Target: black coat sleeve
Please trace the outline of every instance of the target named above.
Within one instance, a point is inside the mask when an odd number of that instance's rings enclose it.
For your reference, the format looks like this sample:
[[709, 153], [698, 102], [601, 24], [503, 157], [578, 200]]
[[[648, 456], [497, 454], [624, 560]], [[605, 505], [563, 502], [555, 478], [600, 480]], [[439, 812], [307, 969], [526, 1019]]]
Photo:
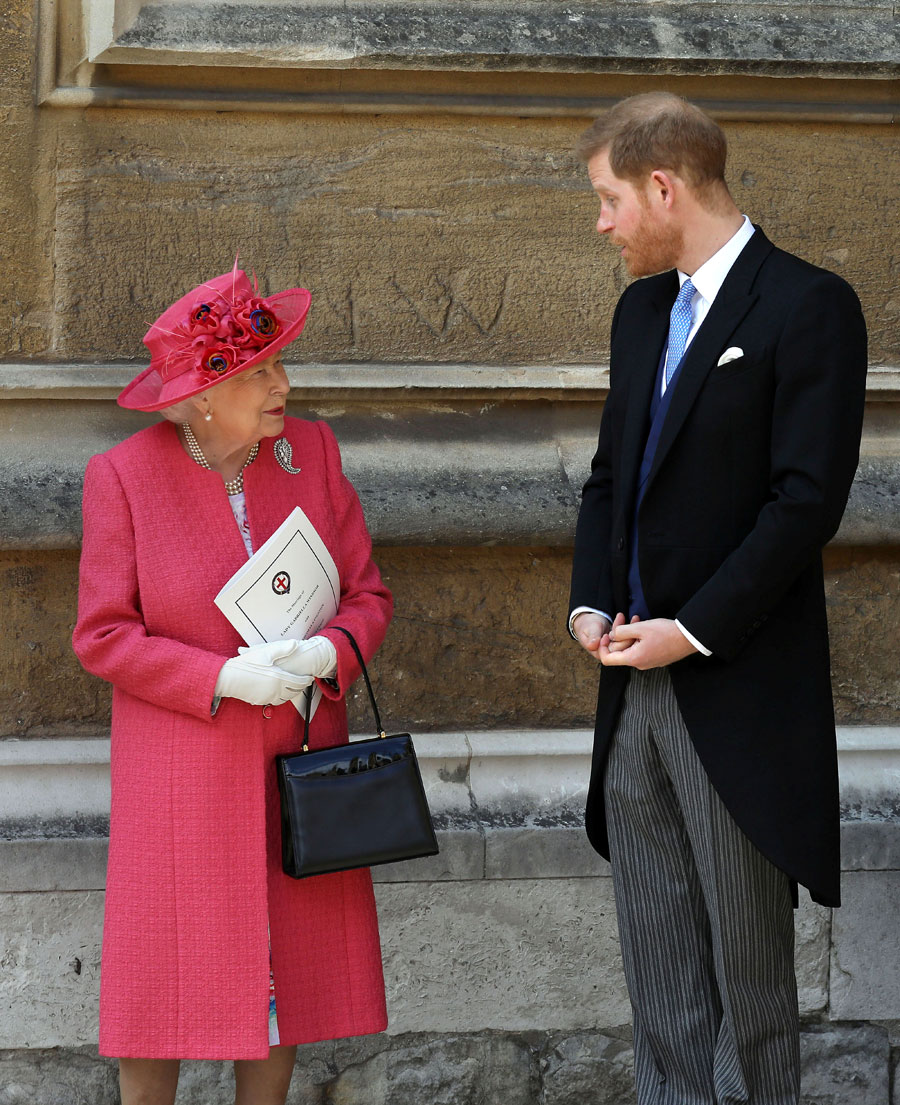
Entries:
[[[591, 474], [582, 491], [582, 500], [577, 521], [569, 605], [569, 613], [581, 605], [615, 614], [610, 559], [613, 512], [613, 476], [612, 427], [617, 407], [624, 400], [620, 395], [625, 383], [618, 379], [611, 364], [609, 390], [601, 419], [597, 449], [591, 463]], [[611, 325], [611, 347], [613, 342], [623, 302], [628, 294], [627, 289], [618, 302]]]

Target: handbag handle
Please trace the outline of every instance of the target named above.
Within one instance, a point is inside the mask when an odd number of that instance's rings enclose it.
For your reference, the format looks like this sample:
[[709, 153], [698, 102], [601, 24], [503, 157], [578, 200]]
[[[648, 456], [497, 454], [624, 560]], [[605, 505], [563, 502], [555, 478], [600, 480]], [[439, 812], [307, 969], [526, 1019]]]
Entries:
[[386, 736], [368, 673], [367, 668], [359, 648], [351, 632], [341, 627], [333, 626], [330, 628], [338, 630], [348, 638], [362, 671], [376, 724], [376, 734], [383, 738]]
[[[342, 633], [348, 638], [362, 671], [376, 723], [376, 734], [382, 738], [386, 737], [365, 662], [357, 644], [351, 632], [342, 627], [332, 626], [329, 628], [337, 630]], [[304, 718], [306, 730], [306, 738], [303, 743], [303, 752], [308, 751], [307, 743], [311, 717], [311, 708], [314, 683], [307, 689], [306, 702], [306, 712]]]

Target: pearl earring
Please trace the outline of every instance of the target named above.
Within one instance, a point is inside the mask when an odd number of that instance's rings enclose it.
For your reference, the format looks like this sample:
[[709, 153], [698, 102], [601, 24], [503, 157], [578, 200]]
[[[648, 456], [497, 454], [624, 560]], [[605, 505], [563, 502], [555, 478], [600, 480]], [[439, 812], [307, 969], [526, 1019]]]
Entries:
[[211, 412], [207, 412], [204, 417], [205, 421], [209, 422], [210, 421], [212, 420], [212, 416]]

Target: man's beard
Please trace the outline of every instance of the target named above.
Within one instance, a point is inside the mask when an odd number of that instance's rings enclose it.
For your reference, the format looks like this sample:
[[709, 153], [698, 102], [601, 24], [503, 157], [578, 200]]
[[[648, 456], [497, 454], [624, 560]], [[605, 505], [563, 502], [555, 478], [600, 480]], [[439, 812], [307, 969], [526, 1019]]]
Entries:
[[626, 243], [620, 243], [626, 247], [624, 260], [630, 274], [635, 277], [649, 276], [676, 267], [677, 260], [682, 254], [684, 242], [683, 228], [676, 226], [662, 227], [651, 222], [649, 218], [645, 218]]

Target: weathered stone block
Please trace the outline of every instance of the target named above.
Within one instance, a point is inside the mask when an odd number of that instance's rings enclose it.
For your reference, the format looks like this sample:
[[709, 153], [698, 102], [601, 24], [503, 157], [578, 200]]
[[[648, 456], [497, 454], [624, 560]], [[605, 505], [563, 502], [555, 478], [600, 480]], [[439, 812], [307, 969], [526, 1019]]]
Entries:
[[52, 122], [35, 110], [36, 28], [40, 7], [29, 0], [6, 0], [0, 18], [0, 146], [0, 221], [4, 229], [4, 265], [10, 277], [0, 289], [0, 356], [47, 356], [50, 332], [52, 252], [50, 245], [54, 188], [51, 181], [55, 129]]
[[610, 879], [555, 879], [433, 884], [381, 884], [376, 890], [382, 927], [386, 975], [389, 980], [389, 1032], [458, 1032], [462, 1026], [471, 1031], [575, 1030], [628, 1022], [630, 1011], [622, 975]]
[[[427, 741], [429, 729], [539, 725], [554, 729], [587, 723], [594, 706], [597, 664], [564, 637], [563, 621], [571, 559], [567, 551], [508, 549], [378, 549], [374, 555], [395, 595], [395, 620], [371, 670], [383, 716], [393, 730], [410, 729], [419, 741]], [[77, 602], [77, 552], [0, 553], [0, 623], [6, 627], [0, 649], [0, 734], [35, 735], [59, 729], [75, 730], [109, 723], [110, 688], [81, 669], [70, 647]], [[364, 687], [358, 683], [347, 696], [352, 732], [371, 731], [370, 709]], [[464, 787], [457, 786], [463, 809], [468, 802]]]
[[591, 723], [596, 700], [597, 664], [565, 637], [564, 621], [571, 566], [571, 555], [564, 550], [499, 548], [414, 550], [381, 548], [376, 555], [385, 580], [395, 594], [395, 619], [374, 667], [386, 675], [378, 680], [378, 694], [384, 696], [383, 710], [393, 726], [417, 731], [446, 727], [448, 718], [458, 727], [478, 729], [532, 727], [561, 728]]
[[[233, 1064], [229, 1062], [183, 1061], [181, 1067], [176, 1105], [232, 1105], [234, 1098], [234, 1083]], [[331, 1057], [333, 1045], [329, 1043], [324, 1045], [311, 1045], [316, 1051], [300, 1049], [286, 1105], [324, 1105], [326, 1083], [335, 1074], [330, 1065], [322, 1061], [321, 1054]]]
[[885, 1105], [889, 1100], [889, 1050], [886, 1031], [882, 1028], [869, 1025], [824, 1027], [808, 1026], [801, 1035], [802, 1105]]
[[[592, 730], [576, 735], [570, 730], [546, 729], [531, 736], [528, 755], [523, 755], [522, 732], [517, 727], [508, 731], [501, 730], [488, 733], [469, 732], [466, 737], [472, 752], [469, 773], [473, 794], [480, 802], [479, 815], [485, 825], [496, 827], [527, 825], [547, 827], [581, 827], [587, 793], [589, 753], [592, 742]], [[488, 803], [484, 799], [486, 795], [492, 796]]]
[[599, 1032], [585, 1032], [548, 1042], [543, 1049], [540, 1062], [542, 1087], [541, 1105], [595, 1105], [598, 1101], [608, 1105], [631, 1105], [635, 1100], [633, 1076], [633, 1055], [629, 1028], [614, 1034]]
[[29, 839], [0, 842], [0, 892], [26, 892], [104, 890], [105, 886], [108, 845], [108, 837], [77, 837], [56, 839]]
[[454, 881], [480, 879], [484, 877], [484, 834], [473, 828], [465, 830], [436, 830], [440, 850], [439, 855], [383, 865], [372, 869], [373, 880], [378, 883], [407, 882]]
[[402, 1038], [363, 1061], [345, 1066], [329, 1088], [328, 1101], [334, 1105], [435, 1105], [492, 1105], [499, 1102], [510, 1105], [531, 1105], [536, 1099], [535, 1089], [536, 1077], [530, 1050], [519, 1041], [487, 1035], [422, 1040], [416, 1037]]
[[[845, 821], [841, 828], [841, 845], [842, 865], [843, 871], [863, 871], [900, 870], [900, 816], [896, 820], [884, 821], [867, 820], [863, 821]], [[869, 796], [876, 801], [880, 798], [885, 798], [896, 807], [895, 814], [900, 815], [900, 788], [889, 797], [879, 793]]]
[[828, 548], [825, 553], [826, 591], [831, 637], [832, 678], [837, 718], [844, 724], [886, 724], [900, 720], [900, 676], [893, 649], [873, 644], [880, 636], [879, 627], [900, 625], [900, 557], [896, 549], [870, 550]]
[[[601, 360], [616, 297], [630, 280], [619, 258], [595, 241], [596, 199], [571, 151], [584, 120], [468, 119], [447, 117], [267, 116], [264, 128], [253, 113], [182, 113], [175, 128], [167, 111], [96, 111], [60, 120], [47, 218], [54, 229], [54, 352], [58, 357], [88, 361], [140, 356], [144, 323], [188, 288], [231, 265], [230, 242], [260, 272], [267, 291], [302, 283], [313, 291], [313, 308], [299, 347], [305, 360], [524, 363]], [[897, 360], [898, 347], [891, 251], [869, 249], [891, 217], [888, 180], [895, 139], [891, 127], [726, 123], [730, 146], [729, 177], [738, 203], [780, 246], [836, 269], [858, 288], [869, 318], [873, 360]], [[844, 180], [854, 180], [854, 210], [838, 219], [822, 213], [844, 211]]]
[[0, 894], [0, 1007], [4, 1010], [0, 1023], [0, 1048], [17, 1048], [77, 1046], [96, 1041], [99, 991], [100, 945], [103, 902], [102, 892], [37, 893]]
[[489, 827], [485, 834], [486, 858], [485, 874], [488, 879], [512, 879], [609, 876], [609, 865], [589, 844], [583, 827], [542, 827], [498, 828]]
[[[598, 665], [566, 638], [563, 625], [571, 565], [570, 550], [519, 548], [388, 548], [376, 549], [375, 558], [395, 596], [395, 617], [372, 671], [385, 721], [395, 730], [408, 729], [427, 742], [429, 730], [458, 729], [585, 727], [593, 723]], [[0, 623], [6, 628], [0, 647], [0, 735], [39, 735], [60, 727], [74, 731], [109, 721], [109, 687], [83, 672], [70, 648], [77, 600], [77, 552], [33, 550], [27, 553], [0, 552]], [[870, 626], [900, 622], [900, 556], [893, 550], [839, 551], [826, 553], [836, 706], [839, 723], [888, 724], [900, 721], [900, 671]], [[366, 690], [358, 683], [347, 696], [353, 732], [371, 731]], [[461, 810], [466, 804], [465, 788], [457, 785]]]
[[[560, 1031], [628, 1021], [628, 1008], [620, 966], [609, 879], [549, 879], [511, 882], [383, 883], [377, 887], [392, 1033], [479, 1030], [529, 1031], [545, 1027]], [[0, 1002], [7, 1011], [0, 1024], [0, 1048], [81, 1046], [96, 1040], [103, 895], [99, 892], [0, 894]]]
[[[303, 418], [326, 416], [340, 441], [345, 471], [359, 492], [373, 539], [382, 546], [468, 546], [570, 547], [583, 483], [595, 445], [606, 371], [588, 366], [440, 366], [413, 380], [402, 366], [292, 366], [288, 376], [298, 398], [290, 400], [290, 414]], [[132, 375], [127, 366], [0, 365], [0, 424], [10, 419], [0, 450], [0, 549], [77, 548], [81, 539], [81, 497], [84, 468], [91, 454], [102, 452], [159, 417], [123, 412], [109, 401]], [[900, 370], [872, 369], [861, 462], [835, 542], [841, 545], [890, 546], [900, 544], [900, 456], [892, 455], [893, 426], [885, 423], [880, 395], [900, 393]], [[493, 385], [471, 391], [457, 379], [493, 378]], [[881, 392], [882, 374], [893, 381], [894, 392]], [[398, 390], [398, 382], [411, 384], [409, 391]], [[515, 377], [528, 385], [520, 392]]]
[[[287, 1105], [545, 1105], [633, 1105], [634, 1097], [630, 1032], [628, 1025], [566, 1034], [549, 1032], [377, 1035], [312, 1044], [300, 1047]], [[802, 1032], [803, 1105], [888, 1105], [889, 1065], [891, 1058], [887, 1030], [870, 1025], [811, 1026]], [[70, 1048], [0, 1051], [0, 1105], [118, 1105], [115, 1061], [98, 1057], [94, 1048]], [[232, 1105], [233, 1076], [231, 1063], [183, 1061], [176, 1105]]]
[[54, 716], [62, 723], [78, 725], [91, 720], [103, 721], [108, 714], [109, 690], [102, 682], [83, 672], [71, 648], [71, 635], [76, 616], [78, 554], [71, 551], [55, 553], [0, 553], [0, 606], [5, 632], [0, 651], [0, 734], [21, 736], [51, 721]]
[[0, 1105], [119, 1105], [117, 1066], [115, 1060], [99, 1058], [95, 1048], [82, 1048], [0, 1051]]
[[812, 902], [806, 893], [801, 892], [799, 908], [795, 912], [795, 965], [800, 1013], [808, 1016], [824, 1010], [828, 1003], [828, 991], [830, 960], [831, 911]]
[[830, 985], [830, 1015], [835, 1020], [885, 1020], [900, 1017], [900, 958], [897, 954], [898, 940], [897, 918], [900, 913], [900, 871], [860, 872], [846, 872], [842, 884], [842, 907], [833, 913]]

